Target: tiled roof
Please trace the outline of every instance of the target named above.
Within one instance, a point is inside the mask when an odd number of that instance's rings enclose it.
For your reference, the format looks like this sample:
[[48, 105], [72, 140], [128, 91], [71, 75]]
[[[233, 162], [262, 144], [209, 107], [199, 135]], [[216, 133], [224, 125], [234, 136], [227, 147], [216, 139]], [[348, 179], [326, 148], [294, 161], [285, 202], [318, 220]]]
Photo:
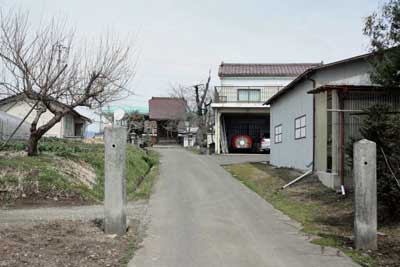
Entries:
[[183, 98], [156, 97], [152, 97], [149, 101], [149, 111], [150, 113], [149, 118], [153, 120], [172, 120], [181, 119], [185, 112], [186, 111], [187, 103]]
[[321, 63], [292, 63], [270, 64], [247, 64], [225, 63], [221, 63], [218, 73], [219, 77], [252, 77], [275, 76], [280, 76], [278, 77], [286, 76], [293, 77], [297, 76], [301, 74], [308, 69], [321, 65]]

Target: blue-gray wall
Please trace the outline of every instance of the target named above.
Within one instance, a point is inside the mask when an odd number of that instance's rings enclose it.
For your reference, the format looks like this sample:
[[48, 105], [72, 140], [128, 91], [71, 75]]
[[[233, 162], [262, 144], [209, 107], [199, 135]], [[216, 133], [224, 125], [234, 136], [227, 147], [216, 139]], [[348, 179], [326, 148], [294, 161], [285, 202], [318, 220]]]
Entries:
[[[275, 101], [271, 106], [271, 149], [270, 160], [272, 165], [283, 167], [290, 167], [304, 170], [309, 168], [307, 166], [312, 162], [313, 154], [313, 96], [306, 92], [312, 88], [312, 83], [309, 81], [304, 81], [293, 90], [287, 93], [282, 97]], [[295, 139], [295, 118], [302, 116], [302, 115], [306, 115], [306, 138], [299, 139]], [[277, 144], [275, 142], [275, 138], [274, 134], [275, 128], [278, 124], [282, 124], [282, 142]]]

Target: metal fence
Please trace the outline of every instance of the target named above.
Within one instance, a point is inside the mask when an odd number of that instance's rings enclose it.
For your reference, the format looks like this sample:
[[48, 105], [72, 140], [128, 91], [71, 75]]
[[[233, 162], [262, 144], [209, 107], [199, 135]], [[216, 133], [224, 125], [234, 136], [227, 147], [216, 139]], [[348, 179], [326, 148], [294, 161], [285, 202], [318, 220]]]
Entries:
[[[20, 118], [10, 115], [4, 112], [0, 111], [0, 140], [7, 140], [17, 127], [20, 124], [21, 120]], [[29, 124], [24, 122], [12, 138], [12, 139], [19, 140], [26, 140], [29, 138], [30, 128]]]
[[[345, 158], [349, 159], [353, 157], [349, 153], [353, 145], [354, 141], [361, 139], [362, 137], [360, 130], [366, 115], [365, 110], [375, 104], [380, 104], [388, 106], [391, 113], [400, 113], [400, 93], [396, 91], [390, 91], [367, 91], [363, 92], [357, 91], [353, 92], [349, 92], [343, 95], [344, 109], [352, 112], [344, 112], [344, 126], [345, 130], [344, 132]], [[352, 166], [345, 166], [345, 173], [348, 177], [352, 175]], [[347, 160], [346, 160], [348, 162], [352, 162]]]
[[230, 103], [234, 102], [241, 103], [241, 102], [246, 103], [263, 103], [267, 101], [271, 97], [279, 91], [283, 87], [275, 86], [216, 86], [214, 93], [214, 103]]

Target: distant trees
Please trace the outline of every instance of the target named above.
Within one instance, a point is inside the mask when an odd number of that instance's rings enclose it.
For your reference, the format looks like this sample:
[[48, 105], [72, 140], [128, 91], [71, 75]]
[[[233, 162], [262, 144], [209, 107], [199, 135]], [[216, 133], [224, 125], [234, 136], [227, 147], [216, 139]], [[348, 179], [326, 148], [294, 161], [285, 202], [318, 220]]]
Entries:
[[184, 86], [180, 85], [172, 88], [171, 96], [183, 98], [187, 101], [187, 113], [184, 120], [189, 123], [189, 127], [196, 126], [198, 127], [198, 131], [196, 135], [196, 142], [199, 146], [204, 147], [206, 146], [207, 133], [210, 126], [209, 115], [211, 108], [211, 104], [212, 100], [210, 94], [211, 70], [205, 83], [198, 84], [191, 86]]
[[[381, 220], [400, 220], [400, 138], [400, 115], [391, 113], [389, 107], [381, 105], [375, 105], [368, 108], [360, 130], [363, 137], [377, 143], [377, 184], [379, 211], [379, 216]], [[385, 87], [395, 88], [400, 86], [400, 0], [390, 0], [385, 3], [379, 11], [366, 18], [364, 30], [364, 34], [370, 38], [370, 42], [371, 50], [376, 53], [371, 62], [373, 69], [371, 76], [372, 81]]]
[[400, 85], [400, 4], [400, 0], [391, 0], [386, 2], [379, 11], [374, 13], [366, 18], [364, 29], [364, 34], [369, 37], [370, 41], [371, 50], [378, 53], [377, 55], [371, 63], [373, 66], [373, 71], [370, 76], [375, 83], [388, 87], [396, 87]]
[[[131, 59], [132, 47], [129, 42], [116, 40], [108, 34], [89, 46], [85, 46], [74, 38], [74, 31], [66, 27], [64, 22], [53, 19], [46, 24], [34, 28], [27, 14], [12, 11], [8, 13], [0, 12], [0, 87], [12, 94], [22, 94], [34, 103], [36, 114], [30, 128], [30, 136], [28, 144], [28, 156], [37, 155], [37, 148], [39, 139], [69, 112], [79, 106], [95, 107], [124, 96], [130, 93], [126, 86], [133, 76], [133, 72]], [[54, 115], [49, 121], [38, 127], [39, 118], [47, 111], [49, 111]], [[55, 105], [56, 101], [65, 105]]]

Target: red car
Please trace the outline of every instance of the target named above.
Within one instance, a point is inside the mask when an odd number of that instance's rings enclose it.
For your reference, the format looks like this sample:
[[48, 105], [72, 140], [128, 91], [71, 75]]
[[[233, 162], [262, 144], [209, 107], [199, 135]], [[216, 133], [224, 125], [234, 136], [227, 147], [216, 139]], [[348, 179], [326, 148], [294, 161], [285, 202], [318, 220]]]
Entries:
[[252, 149], [253, 143], [253, 141], [251, 137], [247, 135], [237, 135], [232, 138], [231, 143], [233, 149]]

